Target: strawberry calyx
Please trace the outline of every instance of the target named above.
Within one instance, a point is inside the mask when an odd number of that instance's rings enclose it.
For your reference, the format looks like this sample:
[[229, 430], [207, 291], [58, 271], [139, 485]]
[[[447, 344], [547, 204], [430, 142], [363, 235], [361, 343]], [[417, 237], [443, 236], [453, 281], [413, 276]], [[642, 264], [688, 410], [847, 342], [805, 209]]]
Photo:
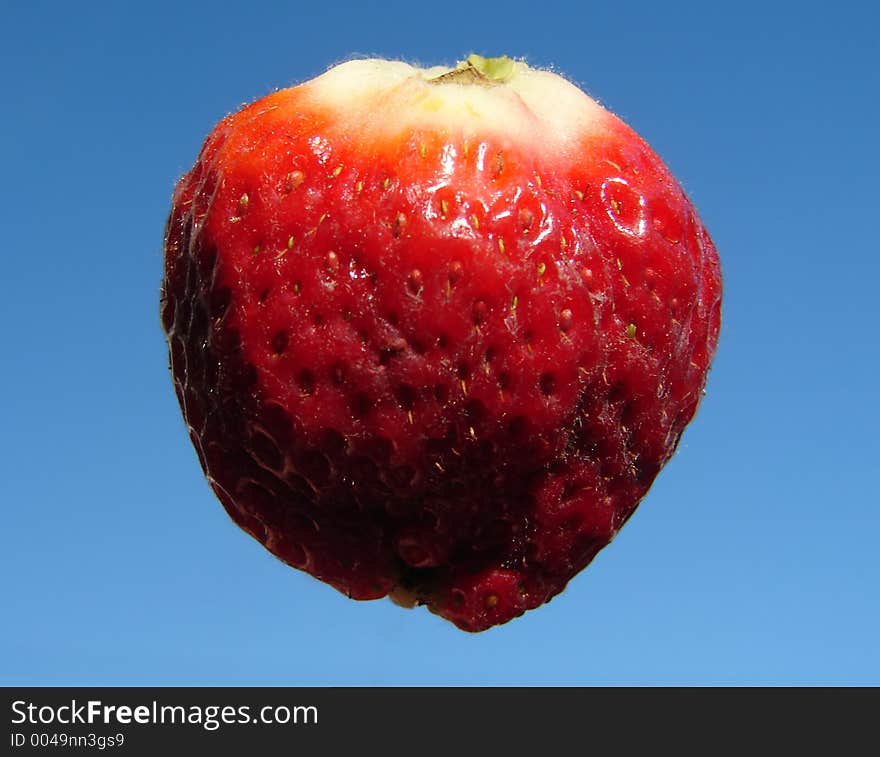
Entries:
[[455, 68], [438, 76], [428, 79], [429, 83], [444, 83], [477, 84], [485, 86], [493, 86], [505, 83], [511, 79], [515, 72], [515, 61], [507, 56], [487, 58], [476, 54], [470, 54], [467, 59], [458, 63]]

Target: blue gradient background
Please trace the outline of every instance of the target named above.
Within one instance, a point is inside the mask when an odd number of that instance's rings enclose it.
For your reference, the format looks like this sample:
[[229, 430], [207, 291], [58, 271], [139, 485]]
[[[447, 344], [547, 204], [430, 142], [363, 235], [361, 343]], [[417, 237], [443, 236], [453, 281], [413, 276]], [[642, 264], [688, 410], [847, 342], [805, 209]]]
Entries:
[[[878, 277], [878, 14], [865, 3], [743, 3], [717, 8], [702, 2], [381, 3], [380, 9], [334, 3], [4, 3], [0, 36], [2, 195], [2, 409], [0, 682], [8, 684], [503, 684], [879, 684], [880, 676], [878, 578]], [[404, 611], [385, 601], [358, 604], [275, 560], [229, 521], [203, 479], [173, 395], [158, 315], [162, 230], [172, 190], [215, 121], [248, 100], [313, 76], [353, 53], [450, 64], [469, 52], [516, 55], [563, 72], [636, 128], [665, 159], [696, 203], [722, 255], [726, 292], [722, 338], [705, 402], [671, 463], [617, 540], [552, 603], [501, 628], [469, 636], [423, 610]]]

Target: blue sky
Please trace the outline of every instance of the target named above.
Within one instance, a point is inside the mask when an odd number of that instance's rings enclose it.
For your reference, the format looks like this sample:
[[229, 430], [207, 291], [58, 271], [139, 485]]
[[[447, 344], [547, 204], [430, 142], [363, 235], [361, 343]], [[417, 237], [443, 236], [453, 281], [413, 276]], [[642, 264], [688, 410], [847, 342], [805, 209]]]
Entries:
[[[0, 682], [11, 684], [497, 685], [522, 684], [880, 684], [880, 591], [877, 400], [880, 245], [878, 241], [878, 12], [865, 2], [707, 4], [634, 2], [383, 4], [211, 3], [6, 3], [0, 41], [3, 269], [4, 348], [0, 555], [4, 622], [0, 626]], [[726, 295], [721, 342], [704, 404], [674, 457], [623, 532], [558, 599], [514, 622], [479, 635], [467, 635], [424, 611], [403, 611], [387, 602], [355, 603], [275, 560], [228, 520], [201, 475], [174, 399], [158, 317], [162, 230], [173, 187], [215, 122], [244, 102], [305, 79], [354, 53], [450, 64], [470, 52], [513, 55], [564, 73], [636, 128], [665, 159], [699, 208], [722, 256]]]

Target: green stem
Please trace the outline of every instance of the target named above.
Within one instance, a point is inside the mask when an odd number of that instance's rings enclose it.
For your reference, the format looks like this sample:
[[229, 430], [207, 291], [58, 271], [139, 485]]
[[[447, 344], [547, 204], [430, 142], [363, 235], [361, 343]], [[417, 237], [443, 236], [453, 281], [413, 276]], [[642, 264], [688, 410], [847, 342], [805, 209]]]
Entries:
[[475, 54], [470, 54], [466, 60], [458, 63], [456, 68], [429, 80], [433, 83], [479, 84], [485, 86], [491, 86], [504, 83], [514, 76], [515, 66], [513, 59], [506, 56], [488, 58]]

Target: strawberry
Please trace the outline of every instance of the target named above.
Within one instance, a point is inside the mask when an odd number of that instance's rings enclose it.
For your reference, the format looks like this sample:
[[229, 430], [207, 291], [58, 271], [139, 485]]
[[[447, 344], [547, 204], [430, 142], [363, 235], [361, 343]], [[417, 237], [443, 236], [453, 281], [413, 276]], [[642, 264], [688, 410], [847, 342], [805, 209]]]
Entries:
[[177, 395], [204, 473], [232, 519], [280, 559], [358, 600], [390, 597], [403, 605], [421, 604], [469, 632], [501, 624], [551, 599], [607, 545], [633, 512], [672, 453], [699, 403], [719, 334], [721, 283], [718, 255], [693, 207], [664, 164], [637, 134], [562, 77], [510, 59], [473, 56], [457, 67], [420, 70], [399, 62], [354, 59], [302, 85], [272, 93], [222, 120], [208, 137], [195, 164], [177, 185], [166, 231], [161, 313]]

